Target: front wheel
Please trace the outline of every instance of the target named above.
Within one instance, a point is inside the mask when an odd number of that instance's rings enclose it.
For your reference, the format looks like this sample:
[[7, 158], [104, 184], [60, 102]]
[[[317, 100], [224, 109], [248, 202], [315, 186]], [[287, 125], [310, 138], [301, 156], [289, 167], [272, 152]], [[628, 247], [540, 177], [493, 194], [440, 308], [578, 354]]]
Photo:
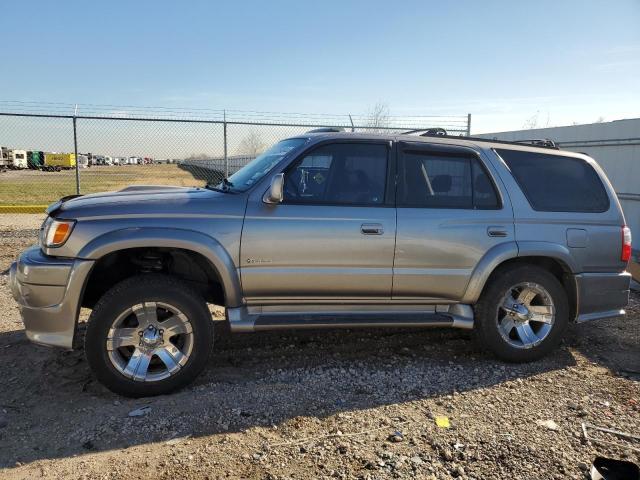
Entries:
[[535, 266], [521, 265], [506, 268], [494, 275], [475, 308], [477, 322], [476, 329], [478, 338], [483, 348], [487, 348], [499, 358], [512, 362], [524, 362], [536, 360], [546, 355], [558, 346], [567, 327], [569, 319], [569, 309], [567, 296], [563, 287], [556, 277], [546, 270]]
[[112, 287], [97, 303], [90, 317], [85, 339], [85, 352], [89, 365], [100, 382], [115, 393], [131, 397], [151, 396], [167, 393], [187, 385], [199, 374], [206, 365], [213, 345], [213, 324], [205, 301], [183, 282], [168, 276], [149, 274], [129, 278]]

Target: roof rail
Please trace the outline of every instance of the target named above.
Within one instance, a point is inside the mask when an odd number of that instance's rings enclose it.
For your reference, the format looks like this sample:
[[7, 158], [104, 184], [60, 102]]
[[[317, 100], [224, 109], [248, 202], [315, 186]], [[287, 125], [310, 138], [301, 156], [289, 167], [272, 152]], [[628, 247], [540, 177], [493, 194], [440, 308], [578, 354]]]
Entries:
[[528, 144], [539, 147], [551, 148], [555, 149], [559, 149], [558, 145], [554, 141], [550, 139], [526, 139], [522, 140], [516, 140], [512, 143], [524, 144]]
[[[432, 127], [432, 128], [408, 130], [400, 133], [400, 135], [408, 135], [417, 134], [422, 137], [427, 137], [432, 136], [448, 138], [457, 140], [462, 139], [472, 141], [488, 142], [509, 145], [522, 145], [526, 144], [540, 148], [546, 148], [560, 150], [560, 147], [552, 139], [542, 139], [504, 140], [499, 140], [496, 138], [485, 138], [463, 135], [457, 136], [449, 135], [446, 130], [440, 127]], [[307, 131], [307, 133], [328, 133], [345, 132], [345, 129], [341, 127], [322, 127]]]
[[318, 128], [307, 131], [306, 133], [322, 133], [341, 132], [345, 132], [344, 128], [340, 127], [321, 127], [323, 128]]
[[421, 129], [410, 130], [402, 133], [403, 135], [407, 135], [416, 133], [421, 132], [425, 132], [418, 135], [420, 136], [434, 136], [432, 135], [441, 136], [447, 136], [448, 134], [445, 129], [438, 127], [433, 128]]

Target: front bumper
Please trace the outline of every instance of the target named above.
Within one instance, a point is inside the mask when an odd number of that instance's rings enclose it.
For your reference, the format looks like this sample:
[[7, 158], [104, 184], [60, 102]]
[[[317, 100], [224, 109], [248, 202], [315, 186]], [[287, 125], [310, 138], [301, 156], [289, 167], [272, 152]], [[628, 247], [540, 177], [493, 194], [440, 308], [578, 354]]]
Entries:
[[87, 277], [94, 263], [92, 260], [66, 259], [44, 255], [38, 246], [34, 246], [23, 252], [10, 268], [9, 284], [14, 298], [18, 304], [24, 323], [27, 337], [35, 343], [72, 349], [80, 305], [80, 300]]
[[627, 272], [620, 273], [584, 273], [575, 275], [577, 290], [578, 305], [576, 322], [580, 323], [596, 319], [616, 317], [626, 314], [624, 308], [628, 305], [630, 289], [631, 274]]

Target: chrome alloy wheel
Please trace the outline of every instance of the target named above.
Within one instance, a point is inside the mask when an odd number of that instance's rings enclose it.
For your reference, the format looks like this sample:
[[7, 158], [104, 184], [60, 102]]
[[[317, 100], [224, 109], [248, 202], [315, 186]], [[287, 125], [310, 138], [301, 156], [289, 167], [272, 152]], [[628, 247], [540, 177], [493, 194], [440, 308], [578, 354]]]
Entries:
[[135, 305], [119, 314], [112, 324], [106, 342], [106, 349], [112, 365], [123, 375], [136, 381], [145, 382], [159, 381], [169, 377], [178, 371], [186, 364], [193, 349], [194, 337], [191, 321], [178, 309], [170, 304], [156, 302], [147, 302]]
[[555, 320], [555, 308], [551, 296], [544, 287], [536, 283], [525, 282], [513, 286], [507, 292], [498, 306], [497, 317], [498, 329], [504, 340], [512, 346], [518, 348], [532, 348], [539, 344], [549, 335]]

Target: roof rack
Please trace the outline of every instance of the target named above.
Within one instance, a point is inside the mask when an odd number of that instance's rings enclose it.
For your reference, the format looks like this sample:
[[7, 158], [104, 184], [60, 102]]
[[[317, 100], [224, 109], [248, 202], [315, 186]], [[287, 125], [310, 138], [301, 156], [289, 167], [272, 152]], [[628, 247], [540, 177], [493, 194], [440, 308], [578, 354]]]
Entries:
[[[436, 127], [410, 130], [399, 133], [402, 135], [408, 135], [417, 134], [422, 137], [434, 136], [455, 139], [462, 139], [471, 141], [475, 141], [495, 143], [510, 145], [521, 145], [526, 144], [540, 148], [546, 148], [560, 150], [560, 148], [552, 139], [542, 139], [504, 140], [499, 140], [496, 138], [485, 138], [463, 135], [456, 136], [450, 135], [444, 128]], [[323, 127], [310, 130], [306, 133], [321, 133], [344, 132], [346, 129], [339, 127]]]
[[553, 140], [549, 139], [526, 139], [524, 140], [516, 140], [512, 143], [525, 144], [529, 144], [535, 146], [548, 148], [559, 149], [557, 145]]
[[446, 130], [437, 126], [436, 128], [420, 129], [411, 130], [401, 133], [404, 135], [415, 134], [413, 133], [424, 132], [419, 134], [419, 136], [434, 136], [432, 135], [441, 136], [447, 136], [448, 134]]

